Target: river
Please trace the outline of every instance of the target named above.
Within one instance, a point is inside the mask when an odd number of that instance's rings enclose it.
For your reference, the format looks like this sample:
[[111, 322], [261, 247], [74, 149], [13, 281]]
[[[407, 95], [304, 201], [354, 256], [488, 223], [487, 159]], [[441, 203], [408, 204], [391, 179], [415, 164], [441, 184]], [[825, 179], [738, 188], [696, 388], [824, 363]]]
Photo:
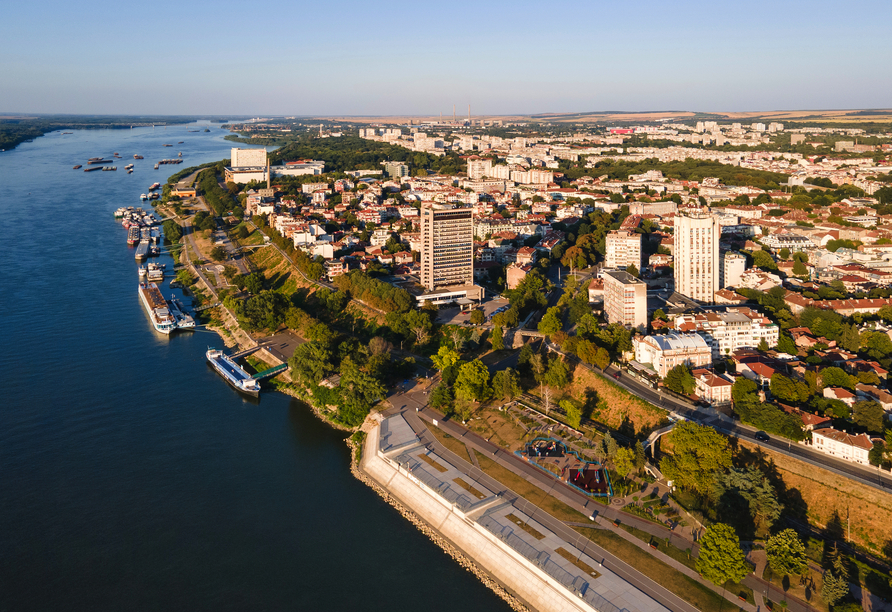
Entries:
[[[204, 330], [164, 337], [154, 332], [137, 296], [137, 268], [124, 231], [111, 214], [118, 206], [140, 206], [139, 195], [181, 168], [228, 157], [231, 145], [218, 125], [202, 125], [51, 133], [0, 155], [0, 325], [2, 376], [0, 426], [0, 610], [464, 610], [508, 610], [507, 605], [350, 474], [345, 436], [317, 420], [307, 407], [282, 394], [265, 391], [258, 404], [245, 401], [205, 364], [207, 345], [222, 345], [217, 336]], [[71, 166], [118, 151], [117, 172], [84, 172]], [[154, 162], [183, 152], [184, 164], [153, 169]], [[131, 176], [123, 167], [135, 163]]]

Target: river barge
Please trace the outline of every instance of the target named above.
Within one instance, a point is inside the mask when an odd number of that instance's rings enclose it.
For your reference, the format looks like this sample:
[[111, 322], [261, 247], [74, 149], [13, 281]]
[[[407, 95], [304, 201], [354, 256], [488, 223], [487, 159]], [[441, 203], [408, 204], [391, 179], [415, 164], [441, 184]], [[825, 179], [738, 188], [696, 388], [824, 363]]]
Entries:
[[135, 253], [135, 260], [140, 261], [145, 260], [149, 254], [149, 242], [146, 238], [146, 240], [140, 240], [137, 249]]
[[155, 329], [161, 333], [166, 334], [170, 334], [177, 326], [176, 321], [171, 314], [166, 302], [156, 284], [152, 283], [140, 283], [138, 289], [139, 296], [144, 306]]
[[135, 225], [131, 225], [128, 229], [127, 244], [130, 246], [135, 246], [139, 242], [140, 236], [140, 228]]
[[185, 308], [178, 298], [172, 296], [167, 302], [169, 310], [177, 322], [177, 327], [180, 329], [194, 330], [195, 326], [195, 321], [193, 317], [185, 312]]
[[232, 387], [241, 392], [258, 398], [260, 389], [259, 382], [252, 377], [233, 360], [221, 351], [210, 347], [205, 355], [209, 363]]

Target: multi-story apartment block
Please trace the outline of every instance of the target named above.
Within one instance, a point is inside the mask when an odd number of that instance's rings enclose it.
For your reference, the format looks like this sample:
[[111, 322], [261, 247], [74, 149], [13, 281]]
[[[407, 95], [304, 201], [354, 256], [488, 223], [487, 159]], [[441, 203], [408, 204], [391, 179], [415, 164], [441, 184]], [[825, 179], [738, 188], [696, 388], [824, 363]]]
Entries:
[[746, 257], [740, 253], [735, 251], [727, 251], [720, 260], [721, 267], [720, 274], [722, 288], [727, 287], [735, 287], [739, 286], [742, 277], [746, 269]]
[[443, 205], [426, 202], [421, 207], [421, 235], [422, 239], [421, 260], [421, 283], [429, 291], [435, 291], [448, 286], [473, 285], [473, 230], [472, 209], [459, 207], [452, 205]]
[[616, 230], [609, 232], [606, 236], [606, 249], [605, 266], [609, 268], [626, 268], [630, 265], [633, 265], [640, 270], [641, 264], [642, 243], [641, 235], [635, 232], [624, 230]]
[[636, 336], [633, 340], [636, 360], [643, 364], [651, 364], [659, 376], [664, 378], [671, 369], [682, 364], [688, 365], [692, 370], [700, 366], [705, 366], [712, 363], [712, 353], [710, 348], [699, 334], [681, 334], [673, 332], [665, 335], [645, 336]]
[[682, 332], [696, 332], [700, 334], [711, 349], [714, 358], [727, 356], [742, 348], [756, 348], [763, 339], [770, 348], [776, 346], [779, 339], [779, 327], [767, 318], [747, 307], [734, 307], [725, 312], [710, 312], [699, 314], [680, 314], [675, 320], [675, 328]]
[[491, 176], [492, 164], [492, 159], [469, 159], [467, 163], [467, 168], [468, 178], [472, 180], [478, 180], [485, 177]]
[[388, 161], [383, 164], [386, 175], [391, 178], [401, 178], [409, 175], [409, 168], [407, 164], [396, 161]]
[[675, 264], [674, 271], [676, 291], [697, 301], [709, 303], [714, 302], [714, 294], [719, 288], [719, 248], [720, 226], [716, 218], [708, 214], [696, 212], [676, 215], [675, 222], [674, 249]]
[[647, 287], [645, 283], [624, 271], [608, 271], [603, 274], [604, 292], [604, 311], [609, 323], [618, 323], [644, 331], [647, 325]]

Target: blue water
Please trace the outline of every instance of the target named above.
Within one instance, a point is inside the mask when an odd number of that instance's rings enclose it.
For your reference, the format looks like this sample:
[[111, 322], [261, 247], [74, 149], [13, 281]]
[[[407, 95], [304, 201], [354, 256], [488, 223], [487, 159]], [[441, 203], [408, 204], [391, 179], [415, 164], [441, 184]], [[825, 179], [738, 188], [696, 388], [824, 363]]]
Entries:
[[[319, 422], [306, 407], [278, 393], [264, 392], [259, 403], [247, 403], [204, 363], [207, 345], [220, 343], [214, 334], [200, 331], [165, 337], [153, 331], [137, 296], [137, 268], [124, 231], [111, 214], [118, 206], [142, 205], [137, 196], [181, 168], [230, 157], [224, 131], [213, 125], [210, 133], [189, 133], [194, 126], [52, 133], [0, 155], [0, 579], [0, 610], [507, 610], [507, 606], [349, 473], [349, 453], [341, 434]], [[71, 167], [119, 151], [118, 172], [84, 172]], [[154, 162], [181, 152], [185, 164], [153, 170]], [[131, 162], [137, 167], [131, 176], [123, 168]]]

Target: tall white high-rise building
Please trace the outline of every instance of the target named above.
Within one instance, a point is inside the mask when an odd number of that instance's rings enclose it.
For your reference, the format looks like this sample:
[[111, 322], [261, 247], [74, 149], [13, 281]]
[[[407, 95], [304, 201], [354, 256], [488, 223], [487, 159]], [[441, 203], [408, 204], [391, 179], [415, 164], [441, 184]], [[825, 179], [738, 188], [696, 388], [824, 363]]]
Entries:
[[708, 303], [714, 302], [714, 294], [719, 288], [719, 249], [720, 227], [718, 219], [706, 213], [692, 212], [680, 214], [675, 218], [674, 253], [674, 264], [675, 290], [680, 293], [695, 300]]
[[231, 148], [231, 162], [230, 166], [233, 168], [250, 167], [262, 167], [267, 165], [267, 154], [266, 150], [262, 148], [254, 149]]
[[473, 209], [451, 205], [443, 205], [426, 202], [421, 206], [421, 236], [422, 240], [421, 259], [421, 283], [429, 292], [448, 287], [473, 285]]
[[641, 234], [625, 230], [615, 230], [607, 233], [605, 240], [606, 247], [605, 264], [606, 268], [626, 268], [630, 265], [634, 265], [639, 270], [641, 266], [642, 250], [642, 245]]

